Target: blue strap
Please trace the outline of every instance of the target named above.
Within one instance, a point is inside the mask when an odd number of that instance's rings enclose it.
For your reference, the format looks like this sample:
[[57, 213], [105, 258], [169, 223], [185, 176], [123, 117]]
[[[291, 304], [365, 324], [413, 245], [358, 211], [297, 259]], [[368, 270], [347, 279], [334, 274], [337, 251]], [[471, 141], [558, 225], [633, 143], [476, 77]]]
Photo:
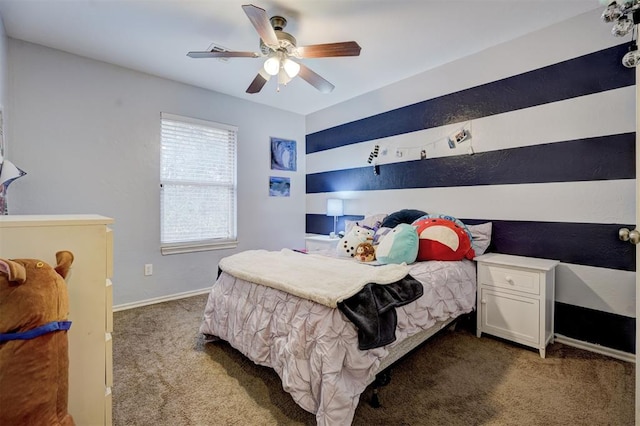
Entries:
[[69, 330], [71, 326], [71, 321], [54, 321], [24, 332], [14, 333], [0, 333], [0, 343], [3, 342], [13, 340], [27, 340], [35, 338], [43, 335], [48, 333], [60, 330]]

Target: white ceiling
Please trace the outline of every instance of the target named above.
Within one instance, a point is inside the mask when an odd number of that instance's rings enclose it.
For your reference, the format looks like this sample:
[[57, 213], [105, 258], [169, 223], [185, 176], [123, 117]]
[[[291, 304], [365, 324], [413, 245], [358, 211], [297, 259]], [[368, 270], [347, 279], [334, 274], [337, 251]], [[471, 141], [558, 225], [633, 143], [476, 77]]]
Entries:
[[591, 10], [604, 7], [597, 0], [253, 0], [253, 4], [266, 10], [269, 16], [282, 15], [289, 21], [285, 30], [297, 38], [298, 46], [355, 40], [363, 47], [359, 57], [305, 59], [304, 63], [336, 86], [331, 94], [323, 94], [298, 77], [277, 93], [275, 79], [271, 79], [259, 94], [248, 95], [244, 92], [262, 65], [263, 59], [235, 58], [224, 62], [217, 59], [193, 59], [186, 56], [187, 51], [205, 50], [213, 43], [232, 50], [259, 52], [259, 37], [240, 6], [249, 0], [0, 0], [0, 12], [8, 36], [234, 96], [240, 98], [305, 115], [457, 59]]

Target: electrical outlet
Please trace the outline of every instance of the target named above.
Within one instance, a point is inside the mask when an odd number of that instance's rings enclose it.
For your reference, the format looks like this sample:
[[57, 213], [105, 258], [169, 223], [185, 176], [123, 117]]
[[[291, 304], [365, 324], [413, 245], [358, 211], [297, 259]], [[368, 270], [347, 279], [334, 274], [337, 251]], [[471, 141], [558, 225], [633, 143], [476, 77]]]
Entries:
[[145, 264], [144, 269], [144, 275], [147, 276], [151, 276], [153, 273], [153, 265], [151, 264]]

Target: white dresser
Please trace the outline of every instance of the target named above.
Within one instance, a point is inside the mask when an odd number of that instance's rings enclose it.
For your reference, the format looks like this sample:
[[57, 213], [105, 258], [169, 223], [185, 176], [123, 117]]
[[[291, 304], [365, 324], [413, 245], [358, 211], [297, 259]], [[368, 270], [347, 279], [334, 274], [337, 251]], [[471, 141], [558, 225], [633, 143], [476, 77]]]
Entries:
[[545, 358], [546, 345], [553, 342], [554, 326], [555, 269], [559, 262], [555, 260], [540, 259], [509, 255], [490, 253], [474, 258], [477, 263], [478, 286], [477, 295], [477, 336], [480, 337], [483, 332], [539, 349], [541, 358]]
[[336, 249], [337, 245], [341, 238], [332, 238], [326, 235], [309, 235], [305, 237], [305, 247], [307, 251], [330, 250]]
[[43, 260], [52, 266], [56, 265], [55, 252], [69, 249], [74, 255], [74, 261], [67, 279], [70, 308], [69, 319], [73, 322], [69, 333], [69, 412], [78, 426], [112, 425], [112, 409], [111, 388], [113, 383], [112, 368], [112, 285], [110, 279], [113, 272], [113, 239], [109, 224], [113, 223], [113, 219], [97, 215], [0, 215], [0, 257], [9, 259], [32, 258]]

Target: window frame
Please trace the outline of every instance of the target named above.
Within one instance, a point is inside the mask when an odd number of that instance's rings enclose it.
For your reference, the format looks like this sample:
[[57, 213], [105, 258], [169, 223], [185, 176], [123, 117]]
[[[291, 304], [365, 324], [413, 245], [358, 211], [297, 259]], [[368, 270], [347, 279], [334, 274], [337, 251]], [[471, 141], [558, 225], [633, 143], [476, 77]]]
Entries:
[[233, 132], [233, 142], [234, 146], [233, 159], [233, 180], [232, 184], [233, 200], [233, 208], [232, 217], [229, 218], [232, 224], [231, 238], [222, 238], [204, 239], [195, 241], [173, 242], [163, 242], [164, 210], [163, 206], [164, 200], [163, 196], [164, 186], [168, 184], [182, 184], [189, 183], [212, 187], [217, 187], [222, 186], [218, 184], [199, 181], [192, 181], [188, 182], [165, 179], [162, 175], [162, 166], [163, 156], [161, 151], [160, 156], [160, 234], [160, 247], [162, 255], [166, 255], [215, 250], [235, 248], [238, 244], [237, 237], [237, 219], [238, 215], [237, 208], [237, 139], [238, 127], [226, 124], [168, 113], [161, 112], [160, 117], [160, 149], [162, 150], [164, 146], [163, 131], [163, 121], [165, 120], [208, 127], [217, 130], [221, 130]]

